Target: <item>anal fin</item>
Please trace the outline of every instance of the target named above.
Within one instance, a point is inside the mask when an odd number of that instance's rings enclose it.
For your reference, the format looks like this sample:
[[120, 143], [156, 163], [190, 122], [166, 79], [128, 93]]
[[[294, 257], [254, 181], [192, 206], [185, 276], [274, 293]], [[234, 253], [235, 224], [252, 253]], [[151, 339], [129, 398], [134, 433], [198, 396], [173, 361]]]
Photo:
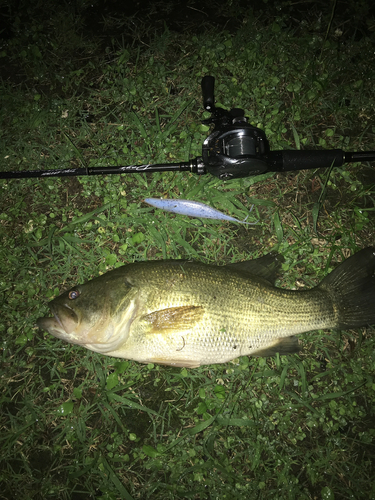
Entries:
[[276, 341], [271, 345], [261, 349], [251, 354], [251, 356], [258, 357], [267, 357], [274, 356], [277, 352], [281, 355], [285, 355], [289, 354], [296, 353], [300, 350], [298, 339], [296, 336], [291, 336], [289, 337], [285, 337], [276, 339]]

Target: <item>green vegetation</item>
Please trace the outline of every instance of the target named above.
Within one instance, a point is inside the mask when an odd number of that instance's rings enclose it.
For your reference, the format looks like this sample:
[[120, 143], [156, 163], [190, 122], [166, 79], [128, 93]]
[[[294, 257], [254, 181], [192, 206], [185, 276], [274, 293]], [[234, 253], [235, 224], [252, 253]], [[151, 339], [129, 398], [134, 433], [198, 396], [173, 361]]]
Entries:
[[[341, 332], [320, 331], [303, 335], [301, 354], [264, 359], [240, 358], [237, 362], [191, 370], [141, 364], [102, 356], [62, 342], [37, 330], [35, 320], [47, 312], [46, 303], [65, 289], [122, 264], [146, 259], [193, 258], [219, 265], [258, 256], [276, 248], [286, 258], [279, 287], [313, 287], [342, 259], [375, 241], [375, 173], [371, 164], [351, 164], [330, 171], [314, 170], [241, 179], [226, 183], [212, 177], [181, 173], [134, 174], [119, 176], [0, 181], [1, 413], [0, 498], [51, 499], [267, 499], [375, 499], [375, 337], [373, 328]], [[234, 0], [211, 5], [210, 16], [192, 2], [177, 12], [172, 3], [153, 4], [146, 13], [113, 13], [98, 2], [49, 2], [50, 7], [21, 1], [0, 11], [7, 22], [1, 49], [0, 136], [1, 171], [184, 161], [199, 155], [208, 129], [204, 126], [200, 82], [205, 74], [215, 75], [217, 106], [244, 108], [252, 123], [265, 130], [273, 149], [341, 148], [347, 151], [375, 150], [375, 95], [374, 16], [367, 2], [304, 3], [298, 12], [289, 2], [255, 5], [253, 10]], [[199, 200], [242, 220], [255, 204], [249, 219], [259, 223], [251, 227], [221, 221], [199, 220], [152, 209], [142, 199], [162, 196]]]

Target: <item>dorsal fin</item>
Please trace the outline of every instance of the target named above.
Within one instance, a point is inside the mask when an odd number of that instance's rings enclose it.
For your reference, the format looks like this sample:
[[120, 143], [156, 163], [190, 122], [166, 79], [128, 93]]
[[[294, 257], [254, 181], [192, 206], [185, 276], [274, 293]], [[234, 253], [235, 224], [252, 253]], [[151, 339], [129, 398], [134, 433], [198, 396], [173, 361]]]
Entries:
[[284, 261], [284, 257], [276, 252], [272, 252], [257, 259], [230, 264], [229, 263], [226, 267], [242, 272], [245, 272], [262, 278], [266, 280], [273, 285], [276, 279], [277, 274], [281, 266]]

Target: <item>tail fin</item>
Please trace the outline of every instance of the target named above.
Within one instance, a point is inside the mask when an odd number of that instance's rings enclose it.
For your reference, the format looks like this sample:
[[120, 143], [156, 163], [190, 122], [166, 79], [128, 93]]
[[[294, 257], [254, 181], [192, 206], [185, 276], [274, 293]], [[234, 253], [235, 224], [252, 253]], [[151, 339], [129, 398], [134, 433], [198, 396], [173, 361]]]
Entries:
[[329, 293], [333, 300], [334, 305], [338, 311], [338, 323], [337, 328], [341, 329], [350, 328], [356, 328], [375, 324], [375, 247], [367, 247], [346, 260], [327, 276], [323, 280], [318, 287]]

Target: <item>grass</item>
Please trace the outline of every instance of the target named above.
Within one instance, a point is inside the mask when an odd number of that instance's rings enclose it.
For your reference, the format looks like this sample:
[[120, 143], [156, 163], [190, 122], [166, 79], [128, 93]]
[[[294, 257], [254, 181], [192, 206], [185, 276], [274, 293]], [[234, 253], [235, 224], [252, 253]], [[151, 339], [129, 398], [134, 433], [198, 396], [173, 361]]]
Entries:
[[[46, 303], [65, 289], [115, 267], [140, 260], [191, 258], [220, 265], [258, 256], [276, 248], [286, 258], [278, 285], [289, 288], [314, 286], [345, 257], [374, 242], [375, 220], [374, 216], [375, 180], [373, 165], [363, 163], [334, 169], [258, 176], [225, 183], [213, 177], [174, 173], [139, 174], [58, 179], [4, 180], [0, 182], [1, 331], [1, 377], [0, 498], [60, 499], [266, 499], [375, 499], [375, 430], [374, 426], [375, 386], [374, 329], [339, 332], [321, 331], [304, 334], [301, 354], [263, 359], [241, 358], [236, 362], [190, 370], [148, 365], [102, 356], [65, 343], [37, 330], [35, 320], [46, 313]], [[52, 11], [19, 3], [19, 10], [10, 5], [6, 13], [12, 30], [1, 50], [4, 66], [0, 97], [2, 171], [185, 161], [201, 154], [201, 146], [208, 132], [199, 122], [204, 117], [199, 82], [206, 73], [216, 76], [216, 105], [244, 107], [253, 124], [265, 130], [273, 149], [342, 148], [347, 151], [374, 150], [374, 16], [363, 2], [332, 6], [304, 4], [298, 12], [274, 2], [254, 13], [235, 1], [222, 4], [213, 20], [186, 4], [189, 17], [177, 16], [170, 4], [163, 3], [164, 24], [151, 9], [148, 14], [100, 12], [99, 4], [57, 3]], [[142, 199], [163, 196], [203, 201], [243, 221], [254, 203], [250, 219], [259, 223], [251, 226], [189, 218], [152, 209]], [[86, 30], [88, 12], [94, 24]]]

